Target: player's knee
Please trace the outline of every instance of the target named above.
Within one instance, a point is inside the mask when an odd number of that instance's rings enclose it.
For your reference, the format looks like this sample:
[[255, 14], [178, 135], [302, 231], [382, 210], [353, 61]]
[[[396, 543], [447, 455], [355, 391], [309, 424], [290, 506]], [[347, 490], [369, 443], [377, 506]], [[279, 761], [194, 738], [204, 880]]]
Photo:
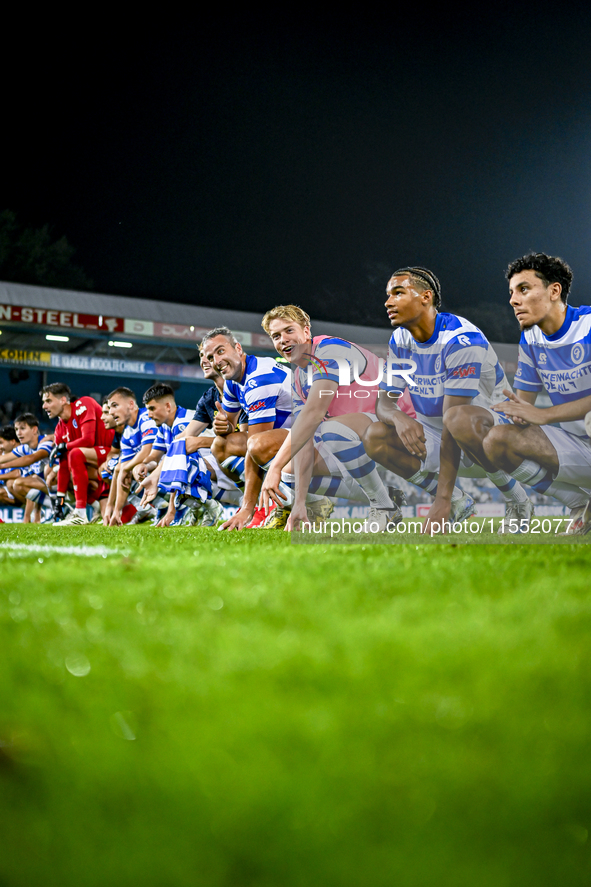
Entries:
[[226, 458], [226, 439], [223, 437], [216, 436], [211, 445], [211, 451], [214, 457], [221, 463], [222, 460]]
[[367, 454], [372, 457], [378, 453], [387, 442], [388, 434], [390, 429], [382, 422], [372, 422], [365, 430], [362, 437], [362, 441]]
[[68, 453], [68, 463], [70, 467], [74, 466], [78, 467], [85, 464], [86, 460], [80, 448], [72, 448]]
[[486, 457], [494, 464], [501, 459], [511, 450], [509, 432], [512, 430], [507, 426], [501, 425], [490, 428], [483, 441], [483, 447]]
[[268, 438], [266, 440], [263, 432], [249, 437], [247, 443], [247, 450], [249, 455], [257, 464], [262, 465], [266, 464], [269, 460], [273, 458], [276, 452], [276, 447], [272, 447]]
[[472, 410], [463, 406], [456, 406], [447, 410], [443, 417], [443, 423], [455, 440], [458, 441], [466, 442], [475, 436], [474, 416]]

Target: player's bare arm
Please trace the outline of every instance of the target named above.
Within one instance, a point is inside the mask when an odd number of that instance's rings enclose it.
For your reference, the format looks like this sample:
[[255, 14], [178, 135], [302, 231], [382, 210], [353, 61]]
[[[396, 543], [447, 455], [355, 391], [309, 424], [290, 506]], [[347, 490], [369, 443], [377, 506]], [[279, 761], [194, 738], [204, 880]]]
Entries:
[[295, 478], [295, 492], [293, 505], [285, 529], [287, 531], [299, 529], [302, 522], [309, 520], [306, 505], [306, 498], [313, 472], [316, 453], [312, 437], [300, 450], [293, 459], [293, 463]]
[[312, 385], [307, 399], [296, 419], [292, 428], [274, 458], [268, 470], [262, 486], [262, 506], [268, 509], [270, 498], [280, 506], [284, 503], [279, 487], [281, 479], [281, 473], [296, 454], [312, 439], [318, 427], [325, 417], [330, 405], [338, 388], [338, 383], [331, 380], [315, 381]]
[[195, 437], [196, 438], [200, 436], [204, 430], [209, 426], [204, 422], [195, 420], [191, 420], [189, 424], [185, 429], [178, 437], [178, 439], [182, 439]]
[[[260, 467], [246, 451], [245, 458], [245, 485], [243, 501], [240, 509], [234, 516], [220, 526], [219, 530], [240, 530], [247, 526], [252, 519], [262, 486], [264, 473]], [[265, 432], [274, 430], [273, 423], [260, 423], [252, 427], [249, 426], [249, 434], [261, 434]]]
[[205, 435], [186, 438], [186, 451], [188, 455], [193, 453], [200, 449], [210, 449], [215, 438]]
[[[0, 456], [0, 466], [5, 465], [11, 467], [18, 468], [30, 466], [36, 462], [47, 458], [47, 454], [46, 450], [38, 451], [19, 457], [14, 457], [10, 454], [7, 454]], [[49, 440], [53, 441], [53, 436], [48, 436], [42, 439], [45, 440]]]
[[379, 390], [376, 406], [376, 414], [379, 421], [394, 428], [403, 445], [410, 454], [422, 460], [427, 457], [426, 442], [423, 427], [419, 422], [406, 414], [397, 406], [398, 394], [391, 391]]
[[140, 506], [145, 507], [151, 503], [156, 497], [158, 493], [158, 484], [164, 462], [162, 459], [161, 461], [148, 476], [145, 477], [139, 484], [139, 489], [143, 490], [143, 495]]
[[[452, 495], [457, 477], [458, 470], [461, 457], [461, 449], [444, 423], [441, 439], [440, 450], [440, 464], [439, 477], [436, 494], [424, 524], [422, 532], [426, 534], [431, 534], [432, 524], [436, 523], [439, 527], [443, 527], [443, 522], [448, 520], [451, 511]], [[467, 396], [445, 395], [443, 401], [443, 416], [453, 407], [471, 404], [472, 398]]]
[[583, 419], [591, 409], [591, 395], [579, 399], [560, 404], [553, 405], [547, 408], [537, 408], [534, 404], [538, 392], [521, 391], [517, 393], [504, 390], [509, 400], [496, 405], [492, 408], [504, 414], [510, 418], [519, 420], [523, 423], [539, 426]]

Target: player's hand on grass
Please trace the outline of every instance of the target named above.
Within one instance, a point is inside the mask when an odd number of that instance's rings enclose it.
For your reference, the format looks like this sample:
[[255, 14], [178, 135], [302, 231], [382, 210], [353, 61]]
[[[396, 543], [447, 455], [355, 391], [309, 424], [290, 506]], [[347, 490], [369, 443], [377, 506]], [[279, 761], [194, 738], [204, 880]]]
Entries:
[[216, 401], [215, 403], [216, 409], [212, 425], [213, 430], [217, 436], [225, 436], [232, 431], [232, 427], [228, 419], [228, 414], [224, 411], [220, 402]]
[[109, 522], [109, 526], [122, 526], [122, 522], [121, 511], [117, 509], [114, 509]]
[[[536, 414], [541, 414], [543, 411], [530, 404], [510, 390], [504, 389], [503, 393], [507, 396], [508, 400], [492, 406], [493, 411], [504, 413], [507, 417], [512, 419], [514, 423], [519, 425], [538, 424], [545, 424], [540, 421], [536, 421]], [[538, 417], [543, 419], [543, 416]]]
[[402, 411], [397, 411], [393, 420], [396, 431], [398, 435], [408, 452], [422, 460], [427, 456], [425, 435], [422, 425], [417, 421]]
[[220, 530], [243, 530], [251, 521], [254, 514], [254, 508], [245, 508], [243, 507], [232, 517], [221, 525], [218, 529]]
[[265, 509], [265, 513], [268, 514], [271, 506], [271, 500], [275, 502], [279, 507], [283, 507], [286, 503], [286, 498], [279, 488], [281, 481], [281, 469], [275, 466], [272, 462], [265, 476], [261, 490], [259, 502], [261, 506]]
[[306, 504], [300, 504], [296, 505], [294, 504], [286, 525], [284, 529], [287, 531], [293, 530], [298, 531], [302, 522], [307, 522], [309, 519], [305, 505]]
[[449, 522], [451, 510], [451, 500], [438, 499], [436, 497], [429, 511], [422, 529], [422, 534], [428, 535], [432, 535], [440, 533], [446, 534], [445, 522]]
[[163, 528], [169, 527], [174, 519], [175, 515], [175, 511], [167, 511], [165, 515], [157, 522], [156, 527]]

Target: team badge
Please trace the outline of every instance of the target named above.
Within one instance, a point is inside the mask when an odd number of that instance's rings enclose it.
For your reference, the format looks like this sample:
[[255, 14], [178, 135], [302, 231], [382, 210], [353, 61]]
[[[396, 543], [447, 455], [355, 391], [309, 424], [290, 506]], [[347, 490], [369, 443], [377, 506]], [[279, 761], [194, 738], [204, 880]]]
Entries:
[[76, 419], [73, 419], [72, 423], [73, 427], [77, 429], [78, 427], [78, 425]]
[[578, 343], [572, 346], [571, 353], [571, 360], [576, 364], [580, 364], [584, 357], [584, 349], [582, 344]]

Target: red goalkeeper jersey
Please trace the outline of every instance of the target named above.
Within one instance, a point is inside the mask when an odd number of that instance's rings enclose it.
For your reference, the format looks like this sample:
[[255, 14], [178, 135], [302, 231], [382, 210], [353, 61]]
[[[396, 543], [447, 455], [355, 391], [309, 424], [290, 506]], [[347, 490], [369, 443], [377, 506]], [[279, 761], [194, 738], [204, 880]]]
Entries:
[[114, 429], [106, 429], [102, 419], [102, 410], [100, 405], [92, 398], [88, 396], [83, 396], [71, 404], [71, 415], [68, 422], [59, 419], [55, 432], [55, 443], [66, 442], [68, 450], [78, 447], [95, 447], [100, 446], [109, 449], [114, 436]]

